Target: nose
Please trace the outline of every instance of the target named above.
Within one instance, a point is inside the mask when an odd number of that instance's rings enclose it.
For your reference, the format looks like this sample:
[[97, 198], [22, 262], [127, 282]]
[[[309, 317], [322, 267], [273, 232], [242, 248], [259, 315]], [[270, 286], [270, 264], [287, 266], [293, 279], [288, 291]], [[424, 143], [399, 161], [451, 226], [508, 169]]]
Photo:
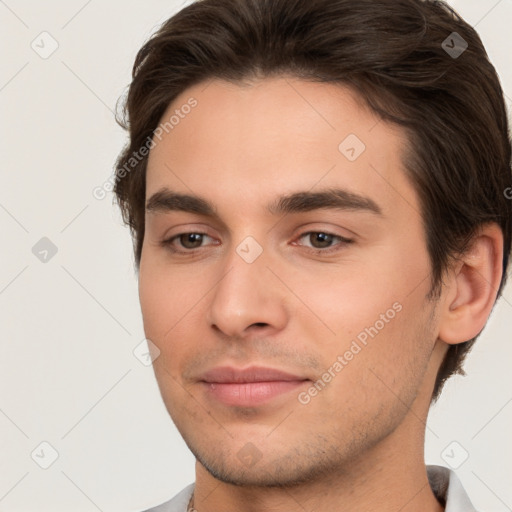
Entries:
[[267, 266], [270, 262], [264, 251], [254, 262], [248, 264], [234, 249], [231, 255], [227, 257], [222, 268], [222, 275], [212, 294], [207, 316], [207, 320], [212, 328], [231, 338], [244, 338], [253, 332], [269, 335], [284, 328], [288, 320], [286, 289]]

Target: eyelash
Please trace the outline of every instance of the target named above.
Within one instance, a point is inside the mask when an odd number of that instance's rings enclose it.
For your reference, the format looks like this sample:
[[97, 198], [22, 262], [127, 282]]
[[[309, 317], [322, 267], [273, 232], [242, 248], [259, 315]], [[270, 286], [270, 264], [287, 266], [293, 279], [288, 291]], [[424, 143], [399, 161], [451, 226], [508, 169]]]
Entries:
[[[339, 240], [338, 244], [325, 248], [317, 248], [305, 246], [309, 251], [315, 254], [329, 254], [341, 250], [342, 246], [350, 244], [355, 241], [327, 231], [307, 231], [298, 236], [297, 241], [309, 235], [316, 234], [321, 234], [329, 236]], [[191, 249], [179, 250], [172, 246], [174, 241], [182, 236], [191, 234], [205, 236], [210, 236], [206, 233], [200, 232], [183, 232], [173, 236], [161, 242], [161, 245], [175, 254], [190, 254], [199, 249], [203, 249], [203, 246]]]

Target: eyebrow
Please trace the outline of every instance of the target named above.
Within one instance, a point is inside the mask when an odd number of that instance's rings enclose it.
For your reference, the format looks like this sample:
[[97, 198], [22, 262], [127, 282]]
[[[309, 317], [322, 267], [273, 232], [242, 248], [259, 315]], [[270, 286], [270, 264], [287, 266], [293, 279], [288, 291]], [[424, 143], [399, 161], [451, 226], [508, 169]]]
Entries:
[[[318, 192], [302, 191], [280, 196], [266, 206], [267, 211], [273, 215], [287, 214], [305, 212], [320, 209], [359, 211], [370, 213], [379, 216], [383, 216], [382, 210], [378, 204], [370, 198], [341, 188], [329, 188]], [[152, 194], [146, 204], [146, 212], [157, 213], [163, 213], [171, 211], [181, 211], [219, 218], [216, 206], [200, 196], [174, 192], [165, 187]]]

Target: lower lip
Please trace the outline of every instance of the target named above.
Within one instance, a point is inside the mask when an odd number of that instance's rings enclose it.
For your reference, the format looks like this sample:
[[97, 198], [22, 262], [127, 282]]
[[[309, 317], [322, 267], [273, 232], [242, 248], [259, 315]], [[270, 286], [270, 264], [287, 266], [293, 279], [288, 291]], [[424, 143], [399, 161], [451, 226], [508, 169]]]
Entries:
[[239, 383], [213, 383], [203, 382], [211, 396], [227, 405], [240, 406], [253, 406], [267, 402], [274, 398], [303, 386], [307, 381], [303, 380], [301, 381], [272, 381]]

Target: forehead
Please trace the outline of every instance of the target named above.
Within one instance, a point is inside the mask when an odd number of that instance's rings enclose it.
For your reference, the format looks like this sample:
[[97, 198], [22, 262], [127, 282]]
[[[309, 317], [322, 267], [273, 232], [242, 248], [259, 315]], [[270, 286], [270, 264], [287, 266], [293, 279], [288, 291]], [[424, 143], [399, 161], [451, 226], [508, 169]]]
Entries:
[[379, 119], [352, 89], [335, 84], [316, 83], [285, 76], [243, 84], [212, 80], [198, 84], [182, 92], [168, 107], [160, 122], [160, 136], [153, 138], [155, 144], [150, 152], [147, 170], [146, 198], [163, 188], [211, 197], [214, 202], [244, 205], [244, 212], [253, 204], [267, 202], [279, 191], [291, 193], [298, 190], [336, 186], [375, 198], [384, 209], [406, 205], [418, 209], [415, 194], [404, 173], [402, 154], [408, 140], [401, 129]]

